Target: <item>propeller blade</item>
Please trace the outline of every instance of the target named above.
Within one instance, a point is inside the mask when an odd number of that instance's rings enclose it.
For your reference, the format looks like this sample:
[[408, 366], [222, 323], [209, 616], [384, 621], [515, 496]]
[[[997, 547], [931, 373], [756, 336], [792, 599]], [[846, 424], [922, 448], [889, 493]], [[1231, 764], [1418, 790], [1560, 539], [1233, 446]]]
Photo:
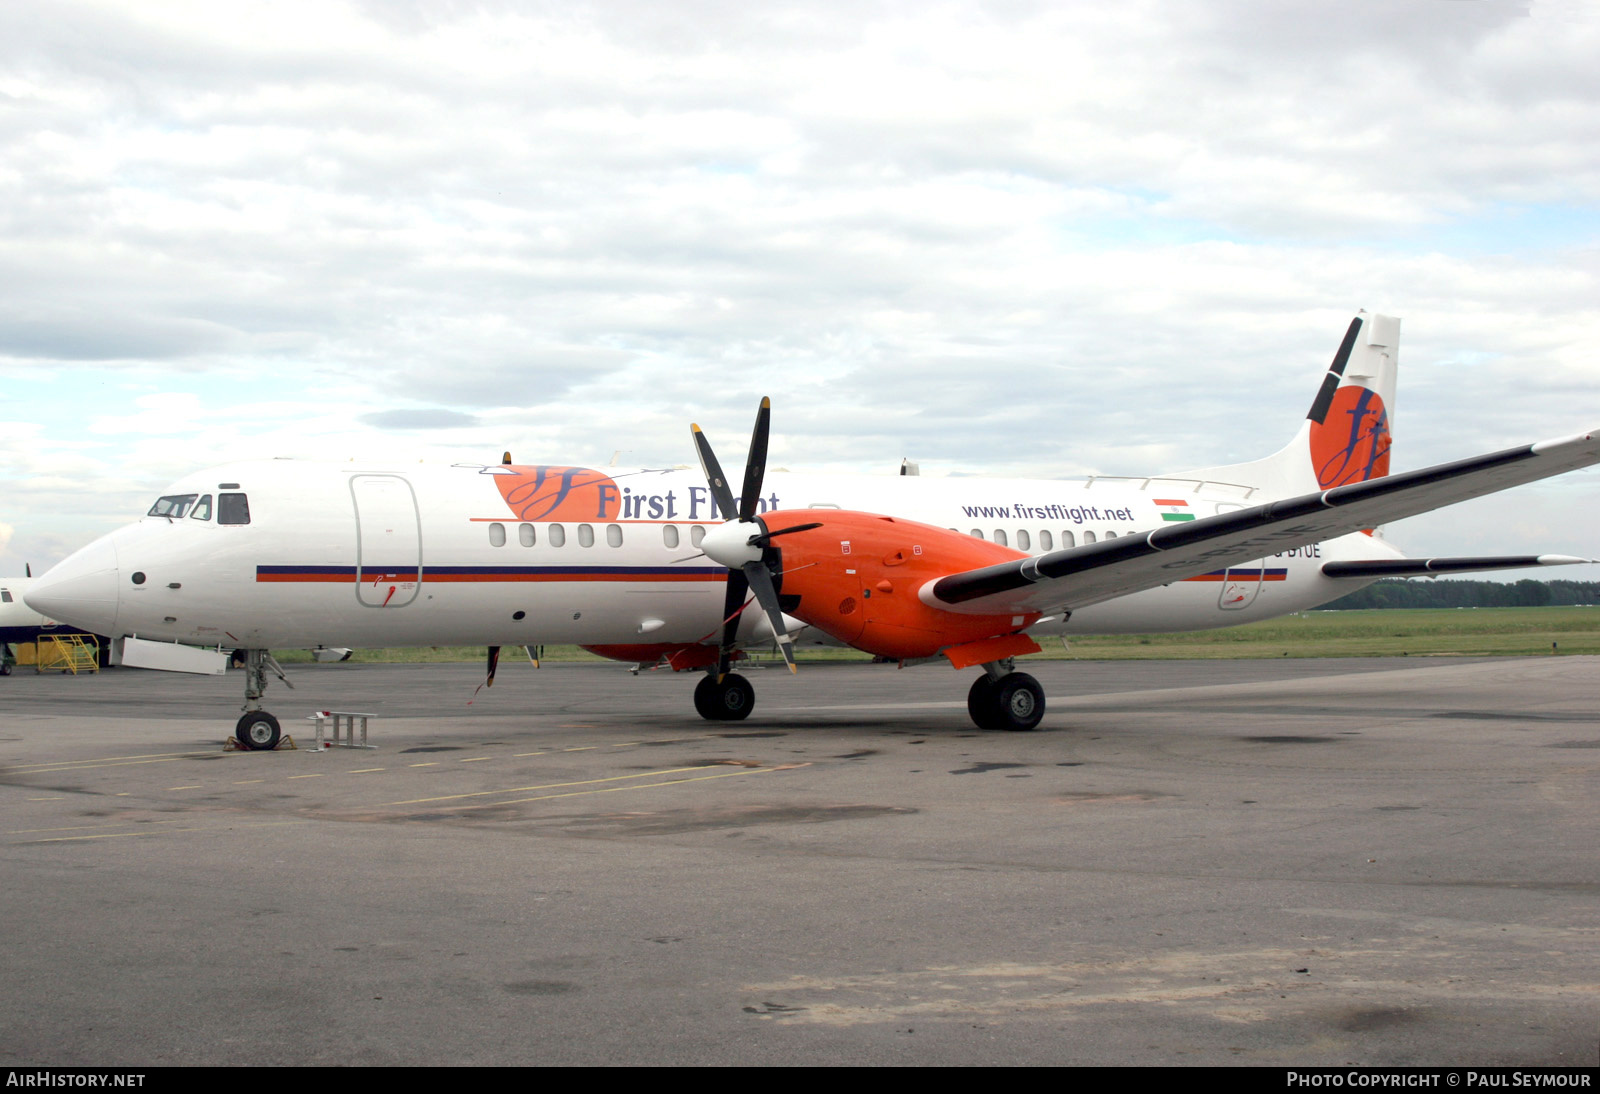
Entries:
[[763, 547], [767, 546], [771, 539], [782, 535], [815, 529], [823, 526], [822, 522], [814, 522], [766, 532], [750, 539], [751, 545]]
[[488, 653], [487, 672], [486, 681], [475, 688], [472, 696], [467, 702], [468, 706], [472, 705], [480, 691], [487, 687], [492, 687], [496, 672], [500, 650], [500, 646], [491, 646], [487, 648]]
[[699, 458], [714, 500], [720, 512], [725, 520], [734, 518], [736, 511], [735, 501], [722, 470], [707, 439], [697, 424], [692, 424], [691, 429]]
[[723, 630], [720, 641], [717, 673], [719, 681], [729, 672], [733, 653], [736, 647], [737, 632], [748, 592], [749, 585], [746, 574], [741, 570], [730, 570], [725, 593]]
[[793, 650], [793, 641], [786, 631], [776, 589], [770, 573], [762, 562], [753, 562], [745, 565], [743, 571], [759, 603], [766, 614], [777, 641], [778, 647], [791, 673], [797, 673]]
[[771, 411], [769, 398], [763, 397], [757, 416], [748, 453], [743, 486], [737, 518], [746, 523], [754, 519], [763, 483], [767, 458]]

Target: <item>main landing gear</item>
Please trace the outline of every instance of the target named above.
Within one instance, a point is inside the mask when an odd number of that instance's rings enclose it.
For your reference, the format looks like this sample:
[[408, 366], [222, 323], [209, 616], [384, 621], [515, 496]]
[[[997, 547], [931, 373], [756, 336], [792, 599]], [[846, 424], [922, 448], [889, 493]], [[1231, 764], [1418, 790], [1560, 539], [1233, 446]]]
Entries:
[[750, 683], [737, 673], [725, 673], [719, 682], [715, 674], [707, 673], [696, 687], [694, 694], [695, 709], [704, 719], [716, 721], [738, 721], [747, 718], [754, 706], [754, 690]]
[[244, 714], [236, 723], [235, 738], [242, 749], [270, 751], [276, 748], [281, 738], [281, 728], [277, 718], [261, 709], [260, 700], [267, 687], [266, 673], [269, 668], [292, 690], [293, 685], [267, 650], [251, 649], [244, 651], [246, 672]]
[[986, 673], [974, 681], [968, 695], [968, 710], [973, 722], [981, 729], [1019, 731], [1032, 730], [1038, 725], [1045, 711], [1045, 698], [1042, 688], [1033, 676], [1014, 671], [1010, 660], [985, 664]]

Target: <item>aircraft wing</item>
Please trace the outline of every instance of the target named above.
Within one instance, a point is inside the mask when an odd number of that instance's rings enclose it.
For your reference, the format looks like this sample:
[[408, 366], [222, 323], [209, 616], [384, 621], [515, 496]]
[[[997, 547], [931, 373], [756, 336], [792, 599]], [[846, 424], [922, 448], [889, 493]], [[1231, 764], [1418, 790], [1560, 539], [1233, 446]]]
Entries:
[[1442, 574], [1476, 572], [1593, 563], [1600, 560], [1561, 555], [1545, 554], [1520, 556], [1443, 557], [1421, 559], [1390, 559], [1331, 561], [1324, 563], [1321, 568], [1323, 575], [1334, 578], [1355, 578], [1433, 576]]
[[953, 574], [929, 583], [921, 592], [924, 603], [958, 613], [996, 614], [1071, 610], [1411, 516], [1600, 462], [1600, 430], [1315, 492], [1145, 532]]

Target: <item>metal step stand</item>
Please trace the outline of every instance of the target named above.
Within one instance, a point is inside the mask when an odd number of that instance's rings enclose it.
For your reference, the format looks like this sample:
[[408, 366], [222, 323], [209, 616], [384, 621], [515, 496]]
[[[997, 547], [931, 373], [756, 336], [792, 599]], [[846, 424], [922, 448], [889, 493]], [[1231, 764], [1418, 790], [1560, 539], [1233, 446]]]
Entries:
[[[375, 714], [356, 712], [320, 711], [308, 716], [308, 720], [315, 721], [316, 749], [340, 747], [357, 749], [376, 750], [377, 746], [368, 743], [368, 719], [376, 716]], [[331, 721], [331, 736], [325, 743], [324, 734]], [[358, 725], [360, 736], [359, 744], [354, 738]]]

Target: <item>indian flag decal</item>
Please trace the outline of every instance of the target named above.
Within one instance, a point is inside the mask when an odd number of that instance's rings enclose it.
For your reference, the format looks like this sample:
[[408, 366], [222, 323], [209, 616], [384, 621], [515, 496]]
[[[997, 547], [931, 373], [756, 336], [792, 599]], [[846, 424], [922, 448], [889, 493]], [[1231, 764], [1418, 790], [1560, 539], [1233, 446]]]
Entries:
[[1164, 522], [1181, 522], [1194, 520], [1195, 516], [1190, 510], [1188, 503], [1181, 499], [1153, 499]]

